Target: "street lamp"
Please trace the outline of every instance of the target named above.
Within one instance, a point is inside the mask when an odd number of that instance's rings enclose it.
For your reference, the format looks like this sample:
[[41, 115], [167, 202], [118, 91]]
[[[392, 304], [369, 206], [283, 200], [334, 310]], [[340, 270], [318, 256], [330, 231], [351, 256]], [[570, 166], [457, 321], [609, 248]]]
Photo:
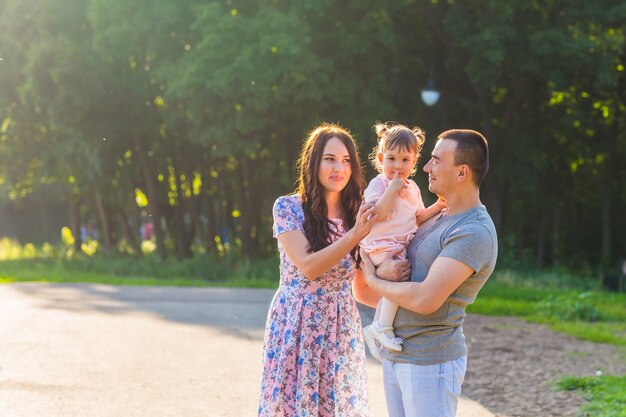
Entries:
[[423, 101], [427, 106], [431, 107], [436, 104], [440, 97], [440, 93], [435, 87], [434, 81], [432, 80], [432, 76], [429, 75], [429, 79], [425, 88], [421, 90], [421, 97]]

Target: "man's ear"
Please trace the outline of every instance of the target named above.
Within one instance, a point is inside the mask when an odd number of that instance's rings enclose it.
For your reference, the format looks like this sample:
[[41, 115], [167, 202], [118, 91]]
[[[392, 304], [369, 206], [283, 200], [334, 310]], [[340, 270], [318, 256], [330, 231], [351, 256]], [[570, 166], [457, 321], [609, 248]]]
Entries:
[[457, 177], [457, 182], [461, 182], [466, 181], [471, 179], [471, 170], [470, 170], [468, 165], [461, 165], [458, 172]]

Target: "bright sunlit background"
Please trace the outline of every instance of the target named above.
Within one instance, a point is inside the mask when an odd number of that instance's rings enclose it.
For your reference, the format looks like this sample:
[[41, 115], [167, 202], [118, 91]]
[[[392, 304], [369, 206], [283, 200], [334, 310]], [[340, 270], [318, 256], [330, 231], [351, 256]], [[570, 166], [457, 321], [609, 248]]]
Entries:
[[[0, 0], [0, 229], [2, 258], [119, 255], [185, 259], [205, 257], [254, 260], [275, 258], [271, 231], [271, 206], [276, 197], [294, 190], [295, 162], [305, 134], [320, 121], [339, 122], [355, 134], [369, 179], [374, 174], [365, 157], [374, 145], [373, 122], [391, 120], [423, 127], [429, 136], [423, 154], [429, 153], [439, 132], [456, 126], [481, 130], [490, 141], [492, 166], [481, 194], [498, 228], [501, 245], [500, 268], [560, 269], [591, 277], [617, 272], [626, 253], [626, 163], [625, 5], [614, 1], [529, 2], [525, 0], [306, 1], [80, 0]], [[426, 192], [425, 174], [418, 170], [415, 180]]]

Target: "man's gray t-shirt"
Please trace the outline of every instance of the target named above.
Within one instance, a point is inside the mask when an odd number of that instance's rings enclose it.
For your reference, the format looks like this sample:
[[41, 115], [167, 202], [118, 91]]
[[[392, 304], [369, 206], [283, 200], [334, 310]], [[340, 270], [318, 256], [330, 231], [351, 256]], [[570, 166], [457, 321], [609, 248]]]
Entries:
[[464, 212], [452, 215], [441, 215], [429, 220], [419, 227], [416, 234], [407, 251], [407, 255], [412, 267], [411, 282], [421, 282], [425, 279], [432, 264], [438, 256], [455, 259], [471, 267], [475, 272], [454, 291], [437, 311], [429, 315], [422, 315], [399, 307], [394, 323], [395, 334], [404, 340], [402, 352], [390, 352], [384, 349], [384, 356], [395, 362], [411, 363], [419, 365], [431, 365], [457, 359], [468, 354], [462, 327], [466, 306], [474, 301], [478, 292], [494, 269], [497, 256], [497, 238], [494, 225], [485, 207], [481, 205]]

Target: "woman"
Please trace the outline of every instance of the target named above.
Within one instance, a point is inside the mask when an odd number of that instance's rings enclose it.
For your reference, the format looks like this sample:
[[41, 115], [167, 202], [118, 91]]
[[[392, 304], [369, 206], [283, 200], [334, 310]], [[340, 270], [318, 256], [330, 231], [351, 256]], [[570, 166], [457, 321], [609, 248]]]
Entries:
[[351, 284], [356, 272], [356, 249], [359, 241], [367, 235], [376, 218], [372, 213], [373, 205], [361, 206], [361, 198], [365, 183], [355, 143], [349, 132], [337, 125], [323, 124], [312, 131], [303, 147], [298, 165], [299, 171], [298, 193], [278, 198], [273, 209], [274, 222], [273, 235], [277, 237], [280, 256], [280, 285], [270, 307], [265, 332], [261, 395], [258, 412], [259, 416], [329, 416], [362, 417], [368, 414], [364, 347], [361, 332], [361, 326], [356, 304], [350, 293]]

